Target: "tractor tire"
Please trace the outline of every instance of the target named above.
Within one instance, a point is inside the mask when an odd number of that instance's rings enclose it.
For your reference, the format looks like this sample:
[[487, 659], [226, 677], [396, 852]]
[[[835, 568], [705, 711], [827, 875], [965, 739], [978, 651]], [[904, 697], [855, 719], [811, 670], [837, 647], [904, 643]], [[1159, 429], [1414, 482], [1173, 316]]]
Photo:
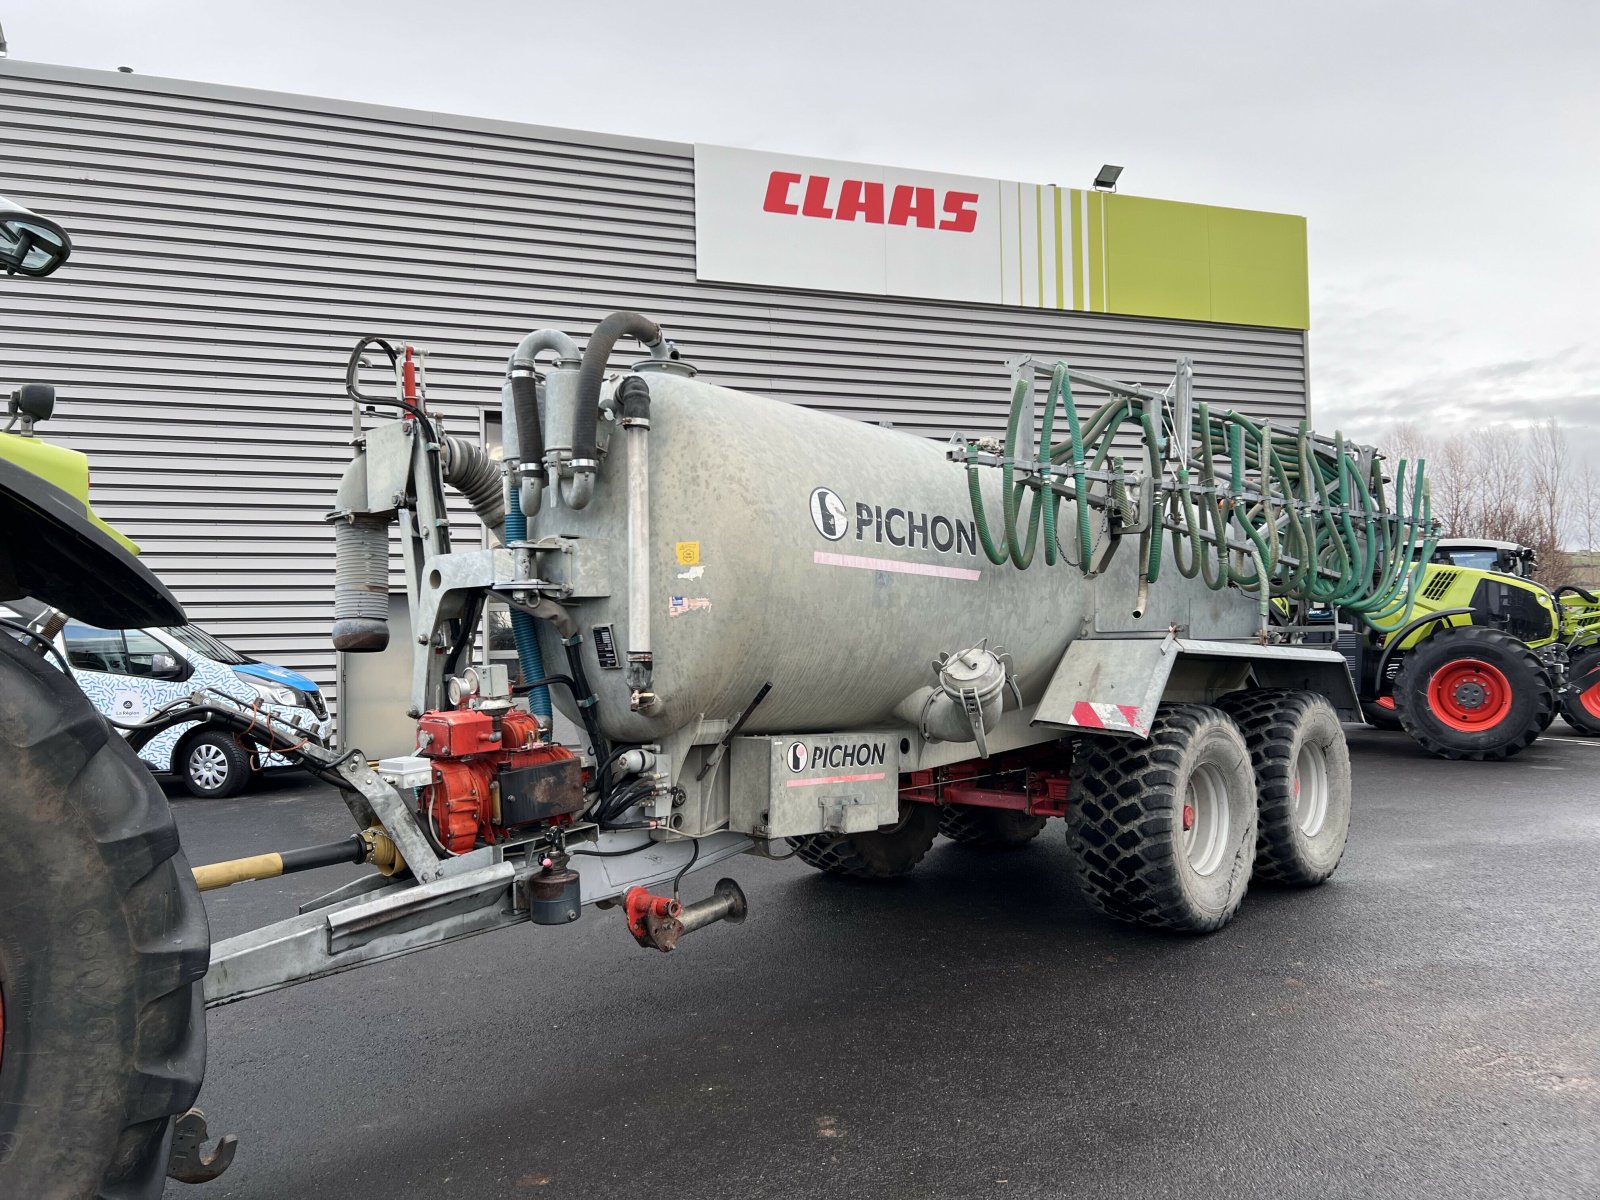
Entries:
[[947, 838], [969, 848], [992, 850], [1014, 849], [1024, 845], [1036, 837], [1044, 828], [1047, 818], [1010, 810], [954, 805], [940, 809], [939, 832]]
[[1236, 720], [1249, 748], [1258, 791], [1258, 826], [1254, 878], [1301, 887], [1319, 886], [1334, 874], [1342, 858], [1348, 834], [1352, 801], [1350, 758], [1339, 716], [1325, 697], [1306, 691], [1266, 689], [1232, 693], [1218, 704]]
[[[1581, 693], [1567, 692], [1561, 698], [1561, 718], [1576, 733], [1582, 736], [1600, 736], [1600, 683], [1595, 683]], [[1569, 679], [1577, 680], [1594, 670], [1600, 670], [1600, 646], [1580, 653], [1568, 666]]]
[[1400, 731], [1404, 728], [1394, 708], [1372, 701], [1362, 700], [1361, 709], [1368, 724], [1377, 729], [1388, 731]]
[[199, 799], [219, 799], [232, 797], [244, 791], [253, 778], [249, 755], [232, 732], [225, 730], [205, 729], [188, 736], [181, 742], [173, 757], [175, 768], [179, 771], [190, 794]]
[[1232, 719], [1215, 707], [1184, 704], [1160, 708], [1147, 741], [1104, 737], [1081, 738], [1075, 757], [1067, 817], [1069, 850], [1080, 889], [1097, 908], [1114, 918], [1187, 933], [1206, 933], [1222, 928], [1235, 914], [1247, 889], [1257, 848], [1257, 788], [1246, 740]]
[[1475, 626], [1450, 628], [1428, 638], [1406, 656], [1394, 683], [1397, 710], [1406, 732], [1428, 752], [1447, 759], [1505, 760], [1531, 745], [1549, 725], [1557, 702], [1547, 670], [1523, 642], [1500, 630]]
[[200, 981], [207, 969], [209, 938], [206, 916], [165, 798], [145, 767], [63, 672], [11, 638], [0, 637], [0, 1196], [31, 1200], [145, 1200], [161, 1194], [170, 1149], [173, 1117], [188, 1110], [199, 1090], [205, 1066], [205, 1034]]
[[939, 808], [930, 804], [902, 801], [899, 821], [895, 824], [872, 831], [849, 834], [817, 834], [787, 839], [802, 862], [826, 873], [861, 879], [886, 879], [906, 874], [921, 861], [931, 847], [939, 832]]

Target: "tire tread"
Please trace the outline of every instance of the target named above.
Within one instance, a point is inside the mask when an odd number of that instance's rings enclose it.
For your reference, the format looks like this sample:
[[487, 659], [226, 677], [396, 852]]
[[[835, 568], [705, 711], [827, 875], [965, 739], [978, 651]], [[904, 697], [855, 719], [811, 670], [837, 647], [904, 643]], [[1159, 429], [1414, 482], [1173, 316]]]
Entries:
[[123, 1124], [108, 1160], [97, 1171], [87, 1166], [84, 1174], [99, 1174], [91, 1192], [102, 1200], [138, 1200], [159, 1195], [164, 1184], [172, 1118], [188, 1109], [198, 1094], [205, 1068], [205, 1032], [200, 982], [208, 967], [210, 929], [165, 796], [131, 749], [59, 670], [5, 638], [0, 641], [0, 674], [7, 692], [6, 758], [49, 764], [43, 775], [72, 798], [71, 809], [104, 869], [110, 888], [118, 894], [133, 962], [129, 983], [136, 1020], [136, 1043], [127, 1059]]
[[1177, 879], [1170, 794], [1185, 754], [1176, 741], [1191, 742], [1207, 722], [1230, 719], [1214, 707], [1174, 703], [1158, 710], [1147, 741], [1128, 738], [1085, 737], [1080, 740], [1072, 770], [1072, 794], [1068, 808], [1069, 842], [1081, 891], [1090, 902], [1109, 916], [1149, 926], [1188, 932], [1210, 932], [1228, 923], [1238, 907], [1238, 898], [1220, 914], [1201, 914], [1194, 908]]

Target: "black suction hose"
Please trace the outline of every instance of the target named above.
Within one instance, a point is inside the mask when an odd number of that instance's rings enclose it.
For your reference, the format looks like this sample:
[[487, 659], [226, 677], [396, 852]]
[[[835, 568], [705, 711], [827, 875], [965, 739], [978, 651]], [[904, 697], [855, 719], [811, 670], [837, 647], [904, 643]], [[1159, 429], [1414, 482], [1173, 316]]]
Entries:
[[[651, 349], [660, 344], [663, 335], [658, 324], [636, 312], [622, 311], [610, 314], [596, 328], [588, 341], [580, 364], [572, 442], [574, 460], [594, 462], [596, 455], [596, 431], [600, 388], [608, 361], [617, 341], [630, 335]], [[519, 438], [521, 430], [519, 411]]]
[[[545, 476], [543, 437], [535, 373], [531, 365], [516, 364], [511, 368], [509, 379], [517, 428], [517, 454], [524, 467], [524, 473], [544, 480]], [[518, 481], [513, 482], [513, 494], [516, 495]]]

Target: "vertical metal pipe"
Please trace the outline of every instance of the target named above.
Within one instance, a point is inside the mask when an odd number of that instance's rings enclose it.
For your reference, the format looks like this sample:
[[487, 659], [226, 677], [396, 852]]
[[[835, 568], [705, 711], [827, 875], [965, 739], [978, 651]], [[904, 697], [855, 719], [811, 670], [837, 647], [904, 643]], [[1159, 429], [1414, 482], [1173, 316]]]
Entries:
[[648, 423], [627, 422], [625, 426], [628, 451], [628, 506], [629, 628], [628, 681], [633, 693], [632, 707], [636, 710], [649, 704], [643, 698], [649, 691], [653, 669], [650, 600], [650, 565]]
[[635, 374], [622, 381], [616, 396], [621, 401], [622, 425], [627, 445], [628, 502], [629, 641], [627, 679], [632, 693], [629, 706], [635, 711], [649, 711], [658, 700], [651, 690], [653, 660], [650, 605], [651, 601], [648, 443], [650, 395], [647, 382]]

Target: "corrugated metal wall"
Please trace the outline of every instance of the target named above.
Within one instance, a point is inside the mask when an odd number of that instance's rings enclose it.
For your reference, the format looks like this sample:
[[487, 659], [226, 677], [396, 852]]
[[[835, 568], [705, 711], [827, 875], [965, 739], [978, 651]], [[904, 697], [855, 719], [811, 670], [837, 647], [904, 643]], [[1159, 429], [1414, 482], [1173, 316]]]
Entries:
[[511, 344], [530, 328], [555, 324], [581, 339], [606, 311], [631, 306], [658, 318], [709, 380], [936, 436], [999, 431], [1007, 398], [1001, 360], [1024, 350], [1123, 379], [1163, 382], [1179, 354], [1195, 357], [1199, 396], [1272, 418], [1297, 419], [1306, 408], [1305, 339], [1301, 332], [750, 288], [695, 280], [692, 147], [74, 69], [0, 61], [0, 191], [63, 221], [76, 241], [70, 265], [49, 281], [0, 281], [0, 387], [35, 379], [57, 383], [60, 403], [46, 435], [91, 455], [96, 508], [145, 547], [146, 561], [183, 599], [194, 619], [243, 649], [330, 681], [332, 538], [322, 519], [349, 451], [342, 368], [353, 338], [368, 331], [401, 335], [429, 349], [430, 396], [458, 433], [476, 433], [478, 409], [498, 404], [498, 378]]

